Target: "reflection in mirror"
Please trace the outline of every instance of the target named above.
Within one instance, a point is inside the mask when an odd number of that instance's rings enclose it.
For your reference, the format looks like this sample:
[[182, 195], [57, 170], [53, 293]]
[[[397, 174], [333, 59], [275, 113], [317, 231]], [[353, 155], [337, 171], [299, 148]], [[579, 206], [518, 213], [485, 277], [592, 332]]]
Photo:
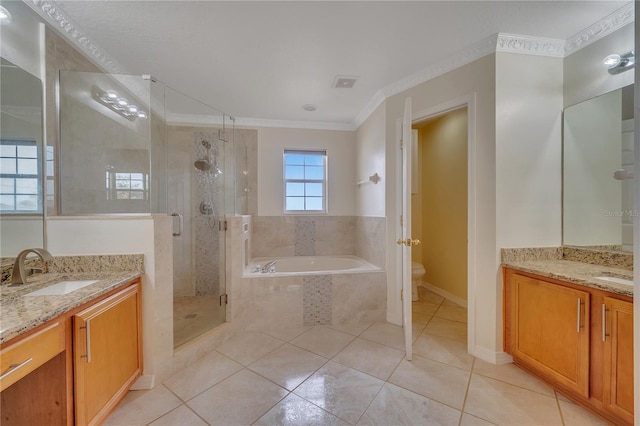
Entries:
[[61, 71], [59, 81], [60, 117], [60, 214], [152, 213], [151, 159], [150, 96], [149, 81], [145, 81], [140, 76], [110, 75], [99, 73]]
[[633, 251], [633, 179], [634, 158], [633, 149], [634, 143], [633, 86], [628, 86], [566, 108], [564, 114], [563, 159], [563, 244], [610, 250]]
[[0, 108], [1, 112], [0, 141], [0, 255], [3, 259], [15, 257], [20, 251], [28, 247], [43, 247], [44, 234], [43, 217], [43, 143], [42, 120], [42, 85], [40, 80], [36, 77], [5, 59], [0, 57]]

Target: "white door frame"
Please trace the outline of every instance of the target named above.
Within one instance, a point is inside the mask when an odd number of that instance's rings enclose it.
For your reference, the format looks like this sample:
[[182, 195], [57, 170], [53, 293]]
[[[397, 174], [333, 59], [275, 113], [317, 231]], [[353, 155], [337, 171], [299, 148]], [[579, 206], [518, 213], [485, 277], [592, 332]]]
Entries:
[[[468, 338], [467, 343], [468, 353], [474, 355], [476, 338], [475, 333], [476, 290], [477, 286], [476, 268], [476, 195], [477, 191], [476, 184], [476, 142], [475, 138], [476, 128], [476, 92], [456, 98], [422, 110], [413, 112], [412, 117], [412, 124], [446, 114], [451, 111], [467, 107], [467, 155], [468, 173], [467, 188], [468, 198], [467, 203], [468, 207], [467, 218], [467, 305], [468, 313], [467, 332]], [[396, 209], [396, 217], [399, 218], [402, 213], [402, 180], [397, 178], [396, 182], [398, 198], [395, 203]], [[395, 283], [397, 287], [395, 294], [399, 294], [402, 287], [402, 268], [397, 266]], [[399, 144], [396, 144], [396, 160], [400, 178], [402, 171], [402, 159]], [[396, 245], [394, 249], [389, 251], [396, 253], [396, 265], [401, 265], [402, 257], [402, 248]], [[396, 121], [396, 128], [397, 142], [402, 138], [402, 117]], [[403, 235], [399, 220], [396, 223], [396, 235]], [[428, 240], [422, 242], [428, 245]]]

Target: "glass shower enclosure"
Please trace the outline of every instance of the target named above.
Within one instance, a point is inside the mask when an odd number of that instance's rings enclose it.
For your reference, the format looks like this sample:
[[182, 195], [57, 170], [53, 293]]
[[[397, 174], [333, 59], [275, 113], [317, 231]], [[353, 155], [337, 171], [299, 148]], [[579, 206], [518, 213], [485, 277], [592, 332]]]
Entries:
[[247, 168], [235, 163], [247, 159], [235, 154], [244, 152], [234, 145], [234, 121], [231, 117], [150, 78], [137, 76], [61, 71], [59, 78], [59, 114], [60, 146], [55, 148], [57, 161], [52, 161], [56, 184], [48, 194], [51, 200], [50, 210], [60, 215], [171, 215], [173, 222], [173, 239], [174, 347], [179, 346], [225, 322], [226, 315], [225, 282], [225, 216], [244, 212], [236, 210], [246, 204], [235, 197], [244, 195], [236, 189], [236, 173]]

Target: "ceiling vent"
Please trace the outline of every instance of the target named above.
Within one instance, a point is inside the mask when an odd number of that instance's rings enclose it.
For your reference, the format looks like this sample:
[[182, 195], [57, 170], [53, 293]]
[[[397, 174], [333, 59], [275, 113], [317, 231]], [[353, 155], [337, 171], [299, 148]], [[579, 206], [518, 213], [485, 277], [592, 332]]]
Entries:
[[358, 77], [354, 76], [336, 76], [332, 87], [335, 88], [353, 88], [354, 85]]

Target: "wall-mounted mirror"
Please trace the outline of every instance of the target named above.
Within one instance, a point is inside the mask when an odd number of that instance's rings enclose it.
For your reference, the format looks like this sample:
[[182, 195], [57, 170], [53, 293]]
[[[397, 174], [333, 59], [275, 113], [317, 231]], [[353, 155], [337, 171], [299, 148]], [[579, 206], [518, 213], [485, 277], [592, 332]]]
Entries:
[[20, 250], [29, 247], [42, 247], [44, 238], [43, 211], [43, 148], [42, 113], [42, 85], [39, 79], [6, 59], [0, 57], [0, 109], [1, 113], [0, 140], [0, 257], [5, 258], [15, 257]]
[[563, 157], [563, 244], [610, 250], [633, 251], [633, 218], [637, 213], [633, 210], [634, 118], [633, 84], [566, 108], [564, 112]]

